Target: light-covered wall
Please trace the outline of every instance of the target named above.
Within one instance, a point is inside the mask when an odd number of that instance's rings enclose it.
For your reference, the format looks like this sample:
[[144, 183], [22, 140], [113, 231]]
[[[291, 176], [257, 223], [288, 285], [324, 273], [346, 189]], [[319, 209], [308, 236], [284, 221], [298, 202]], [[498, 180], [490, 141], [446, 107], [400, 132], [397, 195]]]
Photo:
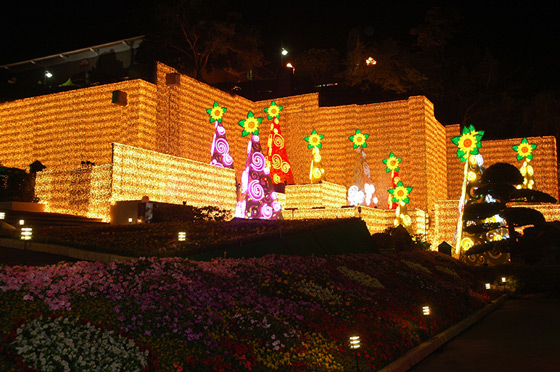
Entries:
[[60, 170], [46, 170], [37, 173], [36, 182], [36, 195], [45, 206], [45, 212], [72, 214], [92, 218], [108, 219], [111, 199], [111, 187], [112, 167], [109, 163], [101, 166], [84, 167]]
[[[260, 128], [261, 146], [266, 154], [270, 124], [264, 111], [271, 101], [251, 101], [239, 96], [218, 90], [184, 75], [179, 75], [176, 84], [168, 84], [166, 78], [177, 71], [160, 63], [157, 67], [156, 84], [134, 80], [13, 101], [0, 104], [0, 162], [5, 166], [24, 168], [37, 159], [48, 168], [38, 176], [38, 195], [50, 209], [95, 217], [108, 215], [108, 201], [147, 196], [158, 201], [179, 203], [186, 200], [197, 205], [230, 205], [233, 199], [224, 201], [221, 193], [235, 193], [234, 177], [239, 179], [246, 163], [248, 137], [241, 137], [242, 128], [238, 124], [251, 109], [256, 116], [264, 118]], [[440, 201], [459, 199], [463, 174], [462, 164], [456, 157], [456, 147], [449, 139], [459, 134], [459, 125], [442, 126], [435, 117], [433, 104], [424, 96], [415, 96], [405, 100], [359, 105], [320, 107], [317, 93], [275, 99], [281, 107], [280, 125], [296, 184], [307, 184], [312, 155], [304, 139], [314, 129], [324, 136], [321, 152], [327, 183], [338, 185], [336, 203], [342, 202], [341, 190], [351, 185], [355, 154], [349, 137], [358, 129], [369, 135], [365, 151], [381, 209], [385, 208], [391, 181], [382, 162], [392, 152], [402, 159], [399, 174], [405, 186], [412, 186], [409, 210], [420, 210], [429, 217], [419, 224], [429, 223], [429, 238], [435, 238], [435, 232], [446, 228], [437, 219], [436, 207], [445, 209]], [[191, 200], [188, 188], [182, 186], [198, 178], [210, 183], [206, 175], [191, 173], [183, 180], [183, 159], [201, 166], [210, 162], [210, 151], [214, 128], [206, 111], [215, 102], [228, 109], [222, 119], [235, 168], [224, 178], [231, 187], [216, 194], [209, 193], [204, 201]], [[558, 172], [555, 137], [530, 137], [529, 141], [537, 144], [533, 162], [537, 189], [558, 197]], [[511, 146], [519, 143], [521, 139], [483, 141], [481, 151], [487, 165], [501, 160], [519, 166]], [[114, 163], [124, 159], [117, 152], [114, 159], [112, 143], [120, 143], [136, 149], [126, 150], [127, 158], [141, 163], [150, 157], [148, 169], [140, 164], [123, 166]], [[127, 105], [112, 104], [112, 93], [117, 90], [127, 93]], [[165, 189], [133, 178], [148, 177], [158, 184], [167, 182]], [[80, 169], [80, 161], [93, 161], [97, 165], [89, 170]], [[119, 187], [119, 182], [137, 182], [133, 185]], [[67, 185], [67, 197], [63, 197], [61, 184]], [[384, 221], [388, 218], [372, 217], [372, 221]], [[113, 185], [111, 189], [107, 188], [108, 178]], [[166, 181], [157, 172], [166, 173]], [[294, 202], [286, 199], [286, 206]], [[118, 149], [129, 148], [119, 145]], [[57, 173], [66, 170], [68, 174]]]
[[[311, 153], [304, 139], [315, 129], [324, 136], [320, 150], [327, 181], [349, 187], [352, 181], [355, 153], [351, 141], [347, 138], [354, 134], [356, 129], [370, 135], [364, 150], [381, 209], [387, 207], [388, 189], [392, 188], [390, 177], [382, 160], [389, 157], [390, 152], [401, 158], [400, 176], [404, 184], [414, 188], [410, 197], [410, 208], [431, 209], [436, 200], [445, 199], [447, 195], [445, 140], [445, 128], [435, 119], [432, 103], [422, 96], [411, 97], [407, 100], [361, 105], [350, 105], [330, 107], [318, 107], [318, 93], [297, 96], [281, 98], [274, 101], [285, 108], [281, 111], [280, 127], [285, 138], [288, 157], [291, 163], [296, 183], [309, 183], [309, 170], [312, 158]], [[259, 112], [269, 105], [269, 101], [256, 102]]]
[[[528, 142], [538, 146], [533, 151], [533, 158], [530, 162], [534, 169], [534, 178], [537, 190], [547, 193], [558, 199], [558, 171], [556, 145], [556, 138], [552, 136], [545, 136], [541, 137], [527, 137]], [[447, 133], [446, 136], [448, 172], [448, 195], [447, 199], [460, 199], [462, 186], [464, 175], [464, 164], [456, 156], [457, 146], [450, 141], [452, 137], [460, 135], [460, 126], [457, 124], [455, 125], [446, 126]], [[517, 154], [511, 147], [520, 144], [522, 138], [516, 138], [497, 140], [484, 140], [484, 136], [479, 151], [484, 160], [484, 165], [486, 168], [498, 162], [508, 163], [520, 168], [523, 162], [516, 159]]]
[[[155, 94], [155, 86], [142, 80], [134, 80], [13, 101], [0, 104], [0, 162], [5, 166], [27, 169], [32, 162], [38, 160], [50, 170], [59, 170], [76, 168], [80, 166], [81, 161], [90, 161], [98, 165], [111, 163], [111, 142], [118, 142], [155, 150], [156, 107]], [[112, 93], [116, 90], [126, 91], [128, 104], [125, 106], [112, 103]]]
[[235, 174], [232, 169], [213, 166], [209, 164], [120, 144], [113, 144], [113, 157], [112, 188], [111, 201], [130, 200], [141, 200], [143, 196], [148, 196], [153, 201], [180, 204], [184, 201], [189, 205], [197, 207], [203, 207], [211, 205], [233, 212], [237, 201]]

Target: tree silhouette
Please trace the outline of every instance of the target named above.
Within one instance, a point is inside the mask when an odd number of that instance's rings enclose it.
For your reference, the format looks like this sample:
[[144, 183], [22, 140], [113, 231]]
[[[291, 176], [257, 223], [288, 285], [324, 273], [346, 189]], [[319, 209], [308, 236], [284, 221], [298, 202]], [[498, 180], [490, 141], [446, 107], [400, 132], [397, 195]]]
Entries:
[[472, 189], [472, 193], [480, 202], [465, 205], [463, 216], [463, 230], [479, 237], [478, 241], [465, 254], [466, 260], [473, 263], [492, 264], [505, 262], [506, 254], [513, 253], [512, 257], [520, 257], [530, 252], [522, 252], [531, 248], [523, 242], [523, 235], [515, 229], [531, 225], [536, 226], [543, 226], [547, 224], [543, 215], [537, 210], [525, 207], [510, 207], [511, 203], [555, 203], [557, 199], [547, 194], [536, 190], [526, 189], [519, 189], [515, 186], [523, 184], [523, 177], [520, 172], [515, 166], [505, 163], [496, 163], [486, 169], [482, 175], [479, 184]]
[[239, 14], [228, 9], [227, 2], [218, 0], [211, 3], [200, 0], [181, 0], [177, 1], [160, 1], [156, 9], [156, 18], [158, 27], [148, 35], [147, 48], [158, 59], [175, 67], [182, 72], [202, 81], [207, 81], [209, 71], [215, 68], [234, 73], [240, 76], [250, 69], [261, 66], [264, 57], [259, 49], [260, 45], [260, 37], [257, 31], [249, 27]]

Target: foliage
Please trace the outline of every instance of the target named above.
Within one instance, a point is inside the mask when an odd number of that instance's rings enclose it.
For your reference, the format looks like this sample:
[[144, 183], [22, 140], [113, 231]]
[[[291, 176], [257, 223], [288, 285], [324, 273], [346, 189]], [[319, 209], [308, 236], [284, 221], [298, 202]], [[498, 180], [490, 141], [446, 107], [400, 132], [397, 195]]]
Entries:
[[[287, 236], [322, 228], [341, 223], [341, 220], [280, 220], [272, 221], [256, 219], [255, 220], [235, 219], [230, 221], [201, 218], [157, 223], [125, 225], [55, 226], [35, 226], [33, 234], [34, 241], [63, 245], [100, 252], [105, 252], [134, 257], [149, 256], [157, 256], [161, 257], [178, 256], [183, 257], [219, 249], [223, 251], [233, 247], [247, 246], [252, 243], [265, 240], [277, 240], [279, 236]], [[178, 242], [177, 238], [179, 230], [186, 232], [186, 242]]]
[[36, 201], [34, 192], [35, 182], [34, 175], [17, 168], [0, 167], [0, 201], [32, 202]]
[[[367, 46], [359, 42], [348, 54], [346, 72], [346, 83], [352, 86], [358, 86], [365, 90], [371, 89], [374, 85], [380, 87], [387, 91], [394, 92], [400, 94], [414, 92], [419, 92], [422, 85], [428, 78], [416, 68], [412, 62], [413, 57], [406, 47], [404, 47], [399, 41], [389, 39], [381, 41], [375, 45], [371, 46]], [[365, 63], [368, 56], [375, 56], [376, 64], [372, 66]]]
[[[9, 357], [22, 355], [22, 350], [16, 348], [13, 335], [22, 324], [30, 324], [38, 319], [42, 328], [47, 318], [74, 325], [73, 330], [64, 329], [64, 342], [55, 341], [47, 347], [73, 349], [83, 346], [85, 341], [78, 331], [89, 322], [96, 325], [85, 332], [106, 335], [115, 327], [114, 336], [124, 341], [133, 340], [136, 346], [132, 349], [147, 352], [153, 370], [174, 371], [192, 370], [209, 371], [280, 370], [285, 371], [346, 370], [354, 366], [354, 356], [347, 348], [348, 336], [358, 329], [362, 340], [362, 348], [357, 356], [364, 371], [377, 370], [435, 333], [457, 322], [489, 302], [497, 293], [485, 291], [473, 274], [476, 269], [443, 255], [432, 252], [410, 252], [386, 256], [375, 254], [351, 254], [303, 257], [270, 255], [251, 259], [221, 259], [210, 262], [200, 262], [177, 258], [158, 259], [154, 258], [105, 264], [82, 262], [41, 267], [0, 267], [0, 303], [5, 310], [0, 317], [2, 342], [0, 346], [0, 366], [3, 371], [15, 370], [17, 366]], [[422, 316], [421, 307], [427, 303], [435, 310], [429, 319]], [[95, 360], [108, 356], [96, 355]]]
[[239, 13], [231, 11], [225, 1], [217, 1], [210, 4], [204, 1], [194, 0], [157, 2], [156, 18], [158, 26], [148, 37], [146, 48], [152, 48], [152, 53], [156, 54], [156, 58], [172, 65], [182, 72], [202, 81], [206, 81], [210, 71], [215, 68], [232, 72], [241, 76], [248, 70], [262, 65], [263, 56], [259, 49], [260, 43], [259, 33], [244, 22]]
[[341, 58], [338, 52], [333, 49], [321, 49], [313, 48], [304, 51], [295, 58], [294, 63], [297, 70], [297, 74], [310, 79], [313, 83], [314, 86], [324, 83], [332, 82], [336, 73], [338, 72], [341, 64]]
[[389, 227], [382, 233], [378, 233], [372, 234], [373, 245], [377, 247], [380, 250], [387, 250], [400, 252], [403, 251], [427, 251], [430, 249], [430, 245], [424, 239], [421, 235], [411, 235], [401, 224], [396, 227]]
[[[534, 202], [555, 202], [556, 199], [544, 193], [531, 189], [518, 190], [515, 186], [523, 183], [523, 178], [517, 168], [509, 164], [503, 163], [496, 163], [484, 171], [480, 180], [481, 184], [472, 189], [477, 202], [465, 206], [463, 221], [465, 228], [469, 231], [480, 236], [481, 243], [475, 244], [465, 254], [473, 257], [488, 252], [496, 254], [515, 253], [511, 258], [516, 258], [530, 255], [533, 244], [527, 244], [516, 228], [531, 225], [536, 226], [546, 226], [547, 224], [542, 213], [534, 209], [519, 207], [511, 207], [506, 204], [513, 201], [520, 203], [529, 201]], [[508, 234], [502, 233], [505, 228]]]

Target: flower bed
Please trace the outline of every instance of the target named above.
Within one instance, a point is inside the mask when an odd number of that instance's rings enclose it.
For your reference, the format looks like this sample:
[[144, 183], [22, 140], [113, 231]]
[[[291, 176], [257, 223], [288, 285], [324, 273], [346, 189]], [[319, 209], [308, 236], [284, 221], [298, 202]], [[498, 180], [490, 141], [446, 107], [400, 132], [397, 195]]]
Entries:
[[[192, 371], [214, 371], [273, 370], [287, 371], [342, 370], [354, 368], [355, 358], [348, 348], [348, 338], [354, 331], [360, 334], [362, 342], [358, 357], [361, 370], [375, 371], [433, 334], [453, 324], [489, 302], [495, 293], [486, 291], [472, 273], [472, 269], [446, 256], [431, 252], [418, 252], [387, 256], [372, 254], [349, 254], [319, 257], [279, 256], [273, 255], [250, 259], [222, 259], [209, 262], [199, 262], [178, 258], [155, 258], [106, 264], [82, 262], [41, 267], [3, 267], [0, 271], [0, 304], [5, 311], [0, 320], [2, 336], [0, 371], [21, 371], [21, 366], [38, 367], [30, 361], [42, 359], [37, 348], [23, 352], [16, 338], [39, 320], [39, 327], [46, 327], [45, 320], [51, 317], [73, 325], [89, 322], [97, 325], [92, 329], [65, 333], [48, 347], [81, 350], [95, 339], [83, 337], [84, 333], [113, 337], [128, 348], [127, 355], [141, 366], [137, 370]], [[123, 361], [109, 353], [85, 354], [80, 363], [99, 364], [101, 356], [109, 364]], [[427, 304], [431, 306], [433, 314], [428, 318], [422, 316], [422, 306]], [[78, 363], [76, 359], [65, 358], [66, 363]]]

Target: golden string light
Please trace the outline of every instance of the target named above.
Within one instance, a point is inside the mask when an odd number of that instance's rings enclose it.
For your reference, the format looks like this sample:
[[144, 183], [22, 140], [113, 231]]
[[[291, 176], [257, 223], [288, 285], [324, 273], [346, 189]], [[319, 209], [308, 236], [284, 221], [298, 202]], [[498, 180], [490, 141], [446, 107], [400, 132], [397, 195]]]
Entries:
[[[166, 76], [178, 71], [158, 62], [155, 84], [142, 80], [132, 80], [0, 103], [0, 162], [5, 166], [25, 169], [37, 159], [48, 168], [37, 176], [37, 195], [50, 211], [108, 219], [110, 202], [149, 195], [152, 200], [179, 203], [186, 200], [192, 203], [229, 206], [235, 204], [236, 194], [235, 184], [240, 178], [246, 156], [246, 140], [239, 136], [237, 123], [248, 111], [261, 112], [271, 104], [269, 100], [255, 102], [217, 89], [183, 75], [173, 84], [166, 84]], [[340, 211], [353, 177], [348, 169], [355, 153], [347, 146], [347, 136], [353, 133], [358, 121], [361, 130], [370, 135], [366, 152], [371, 169], [372, 182], [378, 190], [389, 190], [391, 185], [381, 161], [392, 151], [401, 156], [406, 163], [406, 185], [415, 188], [408, 209], [415, 231], [423, 231], [434, 244], [453, 238], [457, 201], [460, 195], [463, 172], [454, 152], [456, 148], [449, 140], [459, 133], [459, 125], [443, 126], [435, 118], [433, 105], [426, 97], [416, 96], [403, 100], [370, 104], [320, 107], [318, 93], [279, 98], [276, 103], [282, 106], [282, 134], [296, 185], [287, 185], [285, 195], [278, 194], [284, 208], [298, 208], [293, 215], [304, 214], [324, 218], [334, 215], [357, 213], [350, 209]], [[558, 174], [555, 137], [530, 137], [529, 141], [538, 145], [532, 164], [538, 189], [558, 198]], [[223, 119], [235, 170], [227, 172], [206, 167], [210, 161], [209, 151], [215, 127], [208, 123], [206, 109], [217, 101], [229, 109]], [[302, 151], [302, 139], [314, 129], [325, 135], [321, 155], [328, 182], [306, 186], [309, 179], [309, 151]], [[482, 152], [486, 165], [500, 161], [517, 164], [511, 149], [520, 139], [483, 141]], [[376, 222], [367, 222], [370, 231], [381, 231], [392, 224], [394, 213], [376, 209], [361, 208], [361, 217]], [[126, 105], [112, 103], [113, 91], [126, 92]], [[558, 218], [558, 205], [544, 207], [546, 219]], [[85, 170], [80, 165], [83, 160], [96, 164]], [[265, 155], [269, 147], [263, 136], [261, 142]], [[380, 201], [389, 196], [378, 191]], [[285, 218], [291, 217], [292, 213], [284, 211]], [[310, 209], [319, 205], [326, 209]]]

